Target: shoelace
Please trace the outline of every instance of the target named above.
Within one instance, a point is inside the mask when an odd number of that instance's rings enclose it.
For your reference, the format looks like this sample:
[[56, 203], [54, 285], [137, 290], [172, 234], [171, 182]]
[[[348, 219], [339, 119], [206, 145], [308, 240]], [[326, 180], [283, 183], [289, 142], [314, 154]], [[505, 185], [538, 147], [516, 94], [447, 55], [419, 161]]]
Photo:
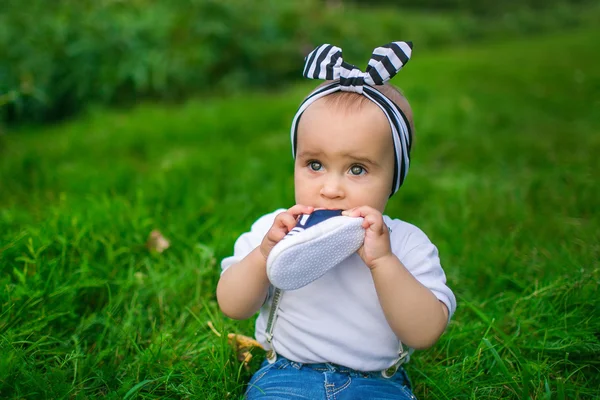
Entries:
[[306, 229], [298, 227], [294, 227], [291, 231], [289, 231], [287, 235], [284, 238], [284, 239], [288, 237], [294, 236], [294, 235], [302, 232]]

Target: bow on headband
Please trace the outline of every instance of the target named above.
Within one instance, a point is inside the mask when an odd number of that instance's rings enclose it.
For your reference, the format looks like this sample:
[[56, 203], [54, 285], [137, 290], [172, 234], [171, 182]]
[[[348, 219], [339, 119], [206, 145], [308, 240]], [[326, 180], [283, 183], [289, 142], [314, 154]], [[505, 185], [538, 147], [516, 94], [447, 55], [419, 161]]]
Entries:
[[412, 51], [412, 42], [392, 42], [374, 50], [365, 72], [342, 60], [342, 50], [338, 47], [328, 44], [320, 45], [307, 56], [303, 76], [311, 79], [340, 80], [341, 90], [362, 93], [363, 84], [374, 85], [382, 85], [391, 78], [409, 61]]
[[348, 91], [357, 93], [365, 96], [375, 103], [384, 113], [390, 124], [394, 144], [395, 158], [394, 176], [391, 191], [392, 195], [398, 190], [407, 175], [410, 162], [410, 151], [412, 140], [412, 134], [409, 122], [400, 107], [371, 86], [382, 85], [396, 74], [410, 59], [412, 52], [412, 42], [392, 42], [374, 50], [365, 72], [344, 61], [342, 57], [342, 50], [338, 47], [328, 44], [321, 45], [311, 52], [306, 58], [303, 76], [312, 79], [333, 80], [333, 82], [314, 91], [306, 98], [300, 106], [292, 122], [291, 135], [293, 156], [296, 156], [298, 122], [302, 114], [310, 104], [320, 98], [337, 91]]

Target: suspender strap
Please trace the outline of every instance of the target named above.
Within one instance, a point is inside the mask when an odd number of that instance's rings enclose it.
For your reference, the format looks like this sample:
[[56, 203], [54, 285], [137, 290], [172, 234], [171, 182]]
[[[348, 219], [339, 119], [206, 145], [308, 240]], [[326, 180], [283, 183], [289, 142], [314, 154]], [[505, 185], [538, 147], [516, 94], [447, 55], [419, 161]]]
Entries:
[[391, 378], [404, 363], [408, 360], [410, 355], [414, 350], [410, 348], [407, 349], [400, 341], [399, 348], [399, 356], [394, 365], [380, 372], [384, 378]]
[[269, 363], [273, 363], [276, 361], [277, 357], [272, 341], [273, 339], [273, 333], [275, 322], [276, 322], [277, 314], [282, 293], [281, 289], [276, 288], [274, 292], [273, 297], [271, 304], [270, 309], [268, 320], [266, 328], [266, 334], [265, 334], [267, 342], [271, 348], [267, 352], [266, 357]]

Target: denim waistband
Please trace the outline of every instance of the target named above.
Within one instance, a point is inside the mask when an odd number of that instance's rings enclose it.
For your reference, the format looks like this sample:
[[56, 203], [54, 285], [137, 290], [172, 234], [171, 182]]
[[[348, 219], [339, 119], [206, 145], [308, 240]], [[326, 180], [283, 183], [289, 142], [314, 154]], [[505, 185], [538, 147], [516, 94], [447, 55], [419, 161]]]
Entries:
[[[387, 379], [382, 376], [382, 371], [361, 371], [357, 370], [333, 363], [301, 363], [290, 360], [280, 355], [277, 355], [278, 361], [281, 360], [286, 362], [290, 366], [296, 369], [300, 370], [304, 368], [320, 372], [334, 372], [348, 375], [353, 378], [368, 378]], [[404, 368], [400, 367], [390, 378], [404, 385], [411, 386], [411, 384], [407, 374]]]

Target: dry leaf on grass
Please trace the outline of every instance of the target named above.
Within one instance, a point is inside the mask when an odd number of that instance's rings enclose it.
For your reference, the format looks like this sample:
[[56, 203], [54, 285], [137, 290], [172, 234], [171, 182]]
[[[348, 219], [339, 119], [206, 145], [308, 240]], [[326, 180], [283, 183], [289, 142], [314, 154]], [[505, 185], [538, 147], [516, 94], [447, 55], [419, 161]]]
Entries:
[[150, 234], [146, 245], [149, 250], [161, 253], [165, 250], [170, 247], [170, 242], [164, 237], [160, 231], [155, 229]]
[[262, 346], [255, 340], [249, 337], [242, 335], [232, 333], [228, 333], [228, 340], [229, 344], [233, 347], [236, 352], [239, 361], [244, 363], [247, 367], [252, 358], [251, 350], [256, 347], [262, 349]]
[[[247, 368], [249, 363], [252, 358], [252, 354], [249, 352], [254, 348], [258, 348], [263, 349], [260, 343], [254, 339], [247, 336], [233, 333], [229, 333], [227, 336], [228, 338], [228, 343], [232, 346], [236, 353], [238, 360], [244, 364]], [[210, 320], [208, 323], [209, 328], [220, 338], [222, 334], [217, 331]]]

